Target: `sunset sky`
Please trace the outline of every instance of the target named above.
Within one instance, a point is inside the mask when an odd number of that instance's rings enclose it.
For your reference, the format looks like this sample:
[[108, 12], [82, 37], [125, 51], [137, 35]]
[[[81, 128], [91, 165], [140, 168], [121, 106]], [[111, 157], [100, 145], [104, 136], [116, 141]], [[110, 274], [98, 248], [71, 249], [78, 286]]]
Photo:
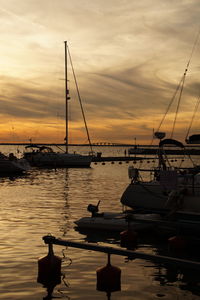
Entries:
[[[199, 32], [200, 24], [200, 2], [196, 0], [92, 0], [0, 0], [0, 58], [1, 62], [0, 75], [1, 84], [0, 89], [0, 142], [27, 142], [31, 139], [35, 143], [39, 142], [62, 143], [65, 137], [64, 60], [64, 41], [67, 40], [72, 58], [92, 142], [107, 142], [134, 143], [136, 138], [138, 143], [150, 143], [153, 130], [157, 129], [188, 63], [191, 58], [186, 78], [173, 138], [184, 140], [186, 136], [200, 91], [200, 39], [194, 44]], [[69, 143], [83, 143], [87, 141], [73, 78], [69, 69], [69, 86], [71, 99], [69, 105], [70, 130]], [[166, 131], [169, 137], [178, 101], [178, 97], [167, 115], [160, 130]], [[199, 125], [198, 110], [191, 129], [191, 134], [198, 133]]]

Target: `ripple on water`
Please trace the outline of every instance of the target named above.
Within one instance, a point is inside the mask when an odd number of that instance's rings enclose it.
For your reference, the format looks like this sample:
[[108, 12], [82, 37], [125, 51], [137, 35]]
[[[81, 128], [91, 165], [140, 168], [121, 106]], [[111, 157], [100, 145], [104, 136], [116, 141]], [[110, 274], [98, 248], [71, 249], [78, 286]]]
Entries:
[[[0, 229], [1, 233], [0, 250], [1, 287], [0, 300], [36, 300], [43, 299], [47, 292], [37, 281], [37, 258], [47, 255], [47, 247], [43, 242], [42, 237], [48, 233], [67, 239], [74, 239], [78, 241], [95, 240], [102, 244], [113, 243], [117, 248], [119, 244], [119, 236], [117, 239], [110, 237], [105, 240], [97, 233], [89, 237], [74, 230], [74, 221], [83, 216], [88, 216], [87, 207], [89, 203], [95, 204], [101, 199], [100, 210], [105, 211], [122, 210], [119, 200], [122, 193], [129, 180], [127, 174], [127, 165], [112, 165], [108, 164], [104, 166], [98, 165], [86, 170], [79, 169], [41, 170], [33, 169], [28, 176], [21, 177], [14, 180], [4, 179], [0, 180], [1, 191], [0, 196]], [[122, 269], [122, 291], [113, 293], [112, 299], [119, 299], [128, 300], [139, 299], [144, 300], [161, 298], [169, 300], [175, 299], [194, 300], [199, 297], [187, 290], [183, 291], [179, 288], [180, 282], [176, 281], [169, 286], [163, 279], [164, 274], [159, 275], [157, 267], [144, 261], [138, 260], [125, 262], [123, 257], [112, 256], [112, 263]], [[67, 267], [68, 261], [64, 263], [63, 268], [69, 287], [63, 283], [55, 287], [54, 295], [66, 299], [106, 299], [105, 293], [96, 290], [96, 269], [106, 264], [107, 259], [105, 254], [69, 248], [64, 253], [74, 261]], [[63, 247], [55, 246], [54, 250], [56, 254], [62, 257], [62, 251]], [[142, 245], [144, 251], [155, 251], [154, 247]], [[160, 273], [166, 271], [161, 267]]]

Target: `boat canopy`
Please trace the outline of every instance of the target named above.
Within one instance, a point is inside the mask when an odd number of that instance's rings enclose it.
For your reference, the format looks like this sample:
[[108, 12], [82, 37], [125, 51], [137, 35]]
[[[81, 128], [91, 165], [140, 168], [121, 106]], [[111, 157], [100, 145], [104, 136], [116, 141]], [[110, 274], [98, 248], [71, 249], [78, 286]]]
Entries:
[[28, 145], [24, 148], [28, 149], [26, 148], [33, 148], [31, 149], [35, 148], [39, 150], [41, 152], [53, 152], [52, 148], [47, 146], [43, 146], [35, 144], [31, 144], [29, 145]]
[[165, 145], [172, 145], [182, 148], [184, 148], [184, 145], [180, 142], [176, 140], [172, 139], [165, 139], [161, 141], [160, 140], [159, 147], [163, 147]]
[[200, 144], [200, 134], [195, 134], [190, 136], [188, 137], [190, 138], [186, 139], [186, 143], [189, 144]]
[[160, 139], [160, 140], [164, 138], [166, 134], [165, 132], [155, 132], [154, 135], [156, 138]]
[[28, 148], [38, 148], [42, 147], [36, 144], [30, 144], [24, 147], [27, 149]]

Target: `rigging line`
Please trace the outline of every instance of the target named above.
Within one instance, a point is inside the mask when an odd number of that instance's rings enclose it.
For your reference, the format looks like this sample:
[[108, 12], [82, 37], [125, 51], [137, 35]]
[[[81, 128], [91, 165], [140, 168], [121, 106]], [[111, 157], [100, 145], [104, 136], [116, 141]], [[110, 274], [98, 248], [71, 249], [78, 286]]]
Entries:
[[[196, 36], [196, 38], [193, 45], [189, 59], [186, 66], [184, 74], [180, 81], [178, 86], [177, 87], [175, 92], [167, 108], [166, 112], [163, 117], [161, 121], [157, 131], [159, 131], [161, 126], [164, 121], [167, 114], [172, 104], [179, 89], [181, 85], [182, 82], [182, 88], [183, 90], [183, 85], [185, 80], [186, 74], [188, 70], [191, 60], [197, 44], [199, 39], [200, 33], [200, 27]], [[181, 92], [180, 94], [182, 94], [182, 89]]]
[[174, 131], [176, 122], [179, 109], [180, 105], [180, 103], [182, 95], [184, 85], [185, 81], [186, 74], [187, 72], [187, 68], [184, 73], [183, 80], [181, 87], [181, 88], [178, 101], [176, 111], [174, 120], [171, 134], [171, 138], [173, 138]]
[[195, 42], [194, 42], [190, 57], [189, 58], [189, 59], [186, 69], [188, 68], [193, 55], [195, 49], [199, 39], [200, 35], [200, 27], [199, 29], [196, 36]]
[[185, 140], [187, 140], [189, 133], [193, 123], [194, 119], [200, 103], [200, 96], [199, 96], [196, 103], [192, 118], [187, 132]]
[[82, 102], [79, 90], [78, 85], [76, 78], [74, 69], [71, 56], [69, 49], [69, 47], [67, 47], [68, 52], [71, 66], [72, 67], [72, 71], [76, 87], [79, 101], [80, 105], [83, 118], [84, 122], [87, 135], [88, 141], [90, 146], [91, 152], [93, 152], [92, 145], [89, 134], [89, 132], [86, 121], [85, 114], [83, 108]]
[[200, 30], [199, 28], [199, 30], [196, 37], [195, 41], [193, 45], [191, 53], [187, 64], [186, 67], [183, 77], [183, 81], [180, 92], [178, 102], [176, 111], [174, 120], [173, 125], [172, 131], [171, 134], [171, 139], [173, 136], [176, 122], [179, 109], [180, 105], [180, 102], [183, 90], [184, 85], [187, 72], [193, 55], [195, 49], [198, 41], [199, 40]]
[[159, 131], [164, 121], [167, 114], [168, 113], [171, 106], [181, 85], [184, 80], [184, 75], [183, 75], [177, 87], [176, 88], [174, 95], [173, 95], [171, 100], [163, 117], [158, 127], [157, 131]]
[[51, 144], [54, 146], [61, 150], [61, 151], [65, 153], [65, 151], [60, 147], [56, 144]]
[[176, 111], [174, 121], [172, 130], [171, 135], [171, 139], [173, 136], [176, 122], [179, 109], [180, 105], [180, 102], [183, 90], [184, 85], [187, 72], [193, 55], [195, 49], [198, 41], [199, 40], [200, 30], [199, 28], [199, 30], [194, 43], [193, 46], [188, 62], [183, 76], [183, 82], [181, 88], [179, 97]]

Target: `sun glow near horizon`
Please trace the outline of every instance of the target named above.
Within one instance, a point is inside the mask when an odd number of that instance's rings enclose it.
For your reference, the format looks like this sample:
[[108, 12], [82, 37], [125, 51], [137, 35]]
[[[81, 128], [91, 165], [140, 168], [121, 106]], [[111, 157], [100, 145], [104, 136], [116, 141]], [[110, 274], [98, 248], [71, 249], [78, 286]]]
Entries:
[[[151, 138], [153, 128], [157, 128], [179, 82], [189, 60], [195, 37], [198, 30], [200, 5], [193, 0], [189, 1], [178, 1], [174, 3], [164, 3], [160, 0], [156, 0], [150, 5], [147, 0], [143, 0], [139, 3], [115, 0], [108, 3], [96, 0], [91, 3], [90, 1], [67, 3], [62, 0], [56, 5], [46, 0], [41, 3], [36, 0], [31, 0], [27, 3], [21, 0], [0, 0], [1, 29], [1, 50], [1, 88], [0, 93], [1, 137], [0, 141], [21, 142], [31, 139], [36, 141], [62, 143], [65, 136], [64, 79], [64, 40], [68, 41], [77, 78], [91, 138], [95, 142], [101, 141], [110, 142], [131, 143], [135, 137], [142, 143], [147, 143]], [[199, 41], [194, 51], [186, 78], [182, 101], [177, 119], [176, 130], [177, 136], [184, 140], [188, 124], [194, 110], [196, 100], [199, 94]], [[69, 85], [71, 98], [69, 107], [70, 129], [70, 141], [79, 143], [87, 140], [78, 104], [74, 101], [76, 90], [69, 78]], [[175, 113], [171, 111], [166, 119], [164, 131], [170, 131]], [[192, 128], [194, 133], [198, 132], [197, 117]]]

